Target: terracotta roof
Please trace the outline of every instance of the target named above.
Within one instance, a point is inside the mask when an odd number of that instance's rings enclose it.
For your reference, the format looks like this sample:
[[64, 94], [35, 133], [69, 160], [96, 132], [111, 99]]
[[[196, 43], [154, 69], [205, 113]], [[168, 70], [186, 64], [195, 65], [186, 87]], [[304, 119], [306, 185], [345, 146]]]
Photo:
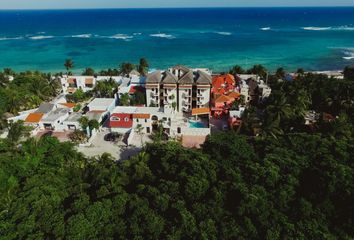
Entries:
[[77, 105], [74, 103], [60, 103], [60, 105], [70, 108], [73, 108]]
[[26, 123], [37, 123], [41, 120], [44, 115], [43, 113], [30, 113], [25, 120]]
[[86, 78], [85, 80], [85, 84], [93, 84], [94, 80], [93, 78]]
[[133, 114], [133, 118], [145, 119], [149, 119], [150, 118], [150, 114]]
[[236, 92], [232, 92], [228, 94], [228, 97], [234, 98], [235, 99], [240, 97], [242, 95], [240, 93]]
[[231, 84], [235, 84], [235, 80], [234, 76], [230, 74], [225, 74], [227, 75], [221, 75], [213, 77], [212, 82], [213, 85], [221, 86], [219, 85], [226, 83]]
[[227, 102], [228, 102], [233, 100], [234, 99], [230, 97], [225, 95], [222, 95], [216, 99], [215, 102], [221, 103], [220, 102], [222, 103]]
[[210, 114], [210, 109], [208, 108], [193, 108], [192, 111], [192, 115], [199, 115], [206, 114]]
[[75, 84], [76, 83], [76, 79], [74, 78], [70, 78], [66, 81], [70, 84]]

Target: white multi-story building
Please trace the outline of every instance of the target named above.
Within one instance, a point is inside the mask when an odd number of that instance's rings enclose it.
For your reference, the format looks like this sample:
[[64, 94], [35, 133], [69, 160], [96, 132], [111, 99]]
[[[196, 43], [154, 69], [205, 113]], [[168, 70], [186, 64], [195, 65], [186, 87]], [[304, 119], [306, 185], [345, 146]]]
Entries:
[[212, 79], [211, 76], [211, 72], [207, 69], [192, 69], [182, 66], [176, 66], [164, 71], [156, 71], [148, 75], [146, 81], [146, 89], [147, 105], [171, 109], [177, 111], [190, 113], [194, 108], [209, 108], [210, 102], [210, 92]]

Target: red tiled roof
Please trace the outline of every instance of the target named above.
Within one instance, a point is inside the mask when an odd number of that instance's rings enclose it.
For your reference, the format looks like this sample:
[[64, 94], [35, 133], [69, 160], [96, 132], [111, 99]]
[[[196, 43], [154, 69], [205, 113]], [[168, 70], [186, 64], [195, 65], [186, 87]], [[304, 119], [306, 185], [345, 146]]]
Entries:
[[25, 122], [26, 123], [38, 123], [42, 118], [44, 114], [42, 113], [31, 113], [26, 117]]
[[118, 113], [113, 113], [110, 118], [109, 123], [109, 127], [114, 128], [130, 128], [134, 125], [133, 124], [132, 114]]
[[129, 91], [130, 94], [133, 94], [138, 91], [140, 92], [144, 92], [145, 90], [145, 88], [140, 86], [131, 86], [130, 90]]
[[94, 80], [93, 78], [86, 78], [85, 80], [85, 84], [93, 84]]
[[230, 97], [225, 95], [222, 95], [218, 97], [215, 101], [217, 103], [221, 103], [233, 101], [233, 98]]
[[60, 103], [60, 105], [70, 108], [73, 108], [77, 105], [74, 103]]
[[150, 118], [150, 114], [133, 114], [133, 118], [144, 119], [149, 119]]
[[199, 115], [206, 114], [210, 114], [210, 109], [208, 108], [193, 108], [192, 111], [192, 115]]
[[232, 92], [228, 94], [228, 97], [234, 98], [235, 99], [240, 97], [242, 95], [240, 93], [236, 92]]
[[76, 83], [76, 79], [74, 78], [70, 78], [66, 81], [70, 84], [75, 84]]

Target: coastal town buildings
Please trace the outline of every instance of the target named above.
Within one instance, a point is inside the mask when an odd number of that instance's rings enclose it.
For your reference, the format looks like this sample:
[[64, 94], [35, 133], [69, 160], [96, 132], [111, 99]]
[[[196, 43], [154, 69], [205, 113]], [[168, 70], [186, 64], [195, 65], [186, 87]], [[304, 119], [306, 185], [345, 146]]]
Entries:
[[65, 75], [60, 78], [62, 89], [63, 94], [73, 94], [79, 89], [85, 92], [93, 90], [97, 83], [97, 82], [101, 81], [114, 80], [117, 84], [121, 86], [120, 90], [120, 94], [128, 93], [132, 86], [143, 86], [145, 83], [145, 77], [141, 76], [137, 71], [133, 70], [128, 76], [69, 76]]
[[[244, 95], [246, 103], [265, 99], [270, 95], [271, 91], [267, 84], [256, 75], [244, 75], [234, 76], [230, 74], [218, 75], [213, 75], [209, 69], [201, 68], [192, 68], [178, 65], [165, 70], [153, 71], [143, 78], [138, 72], [133, 71], [127, 76], [109, 77], [105, 76], [64, 76], [60, 79], [63, 92], [50, 103], [43, 103], [37, 108], [23, 112], [9, 120], [22, 120], [27, 125], [33, 127], [32, 136], [40, 136], [49, 132], [53, 135], [69, 139], [69, 135], [76, 130], [82, 130], [88, 133], [87, 129], [81, 129], [80, 118], [85, 117], [89, 120], [97, 120], [100, 124], [100, 131], [124, 135], [125, 144], [134, 144], [138, 135], [152, 136], [161, 130], [166, 138], [179, 140], [186, 147], [199, 147], [211, 132], [212, 125], [211, 116], [220, 117], [222, 131], [227, 127], [233, 128], [240, 125], [242, 114], [245, 109], [244, 105], [236, 106], [234, 102]], [[67, 94], [75, 93], [79, 89], [85, 92], [93, 90], [99, 81], [110, 80], [114, 80], [119, 86], [114, 98], [95, 98], [80, 104], [80, 108], [74, 110], [75, 104], [66, 102]], [[146, 97], [146, 105], [140, 103], [135, 106], [119, 106], [122, 94], [129, 94], [133, 98], [138, 90]], [[89, 136], [93, 136], [91, 130]]]

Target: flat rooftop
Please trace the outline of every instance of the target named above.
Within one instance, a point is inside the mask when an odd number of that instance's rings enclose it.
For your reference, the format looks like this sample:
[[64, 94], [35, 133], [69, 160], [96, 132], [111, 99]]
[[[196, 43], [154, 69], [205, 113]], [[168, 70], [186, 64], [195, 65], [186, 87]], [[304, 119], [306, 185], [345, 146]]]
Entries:
[[75, 112], [69, 115], [69, 117], [63, 122], [78, 122], [82, 116], [82, 114], [80, 113], [75, 113]]
[[88, 104], [89, 108], [91, 106], [107, 106], [107, 107], [109, 106], [116, 101], [114, 98], [96, 98]]
[[55, 110], [49, 113], [50, 114], [41, 120], [44, 122], [51, 122], [55, 121], [59, 118], [63, 116], [64, 116], [70, 112], [70, 110], [68, 109], [59, 108]]

